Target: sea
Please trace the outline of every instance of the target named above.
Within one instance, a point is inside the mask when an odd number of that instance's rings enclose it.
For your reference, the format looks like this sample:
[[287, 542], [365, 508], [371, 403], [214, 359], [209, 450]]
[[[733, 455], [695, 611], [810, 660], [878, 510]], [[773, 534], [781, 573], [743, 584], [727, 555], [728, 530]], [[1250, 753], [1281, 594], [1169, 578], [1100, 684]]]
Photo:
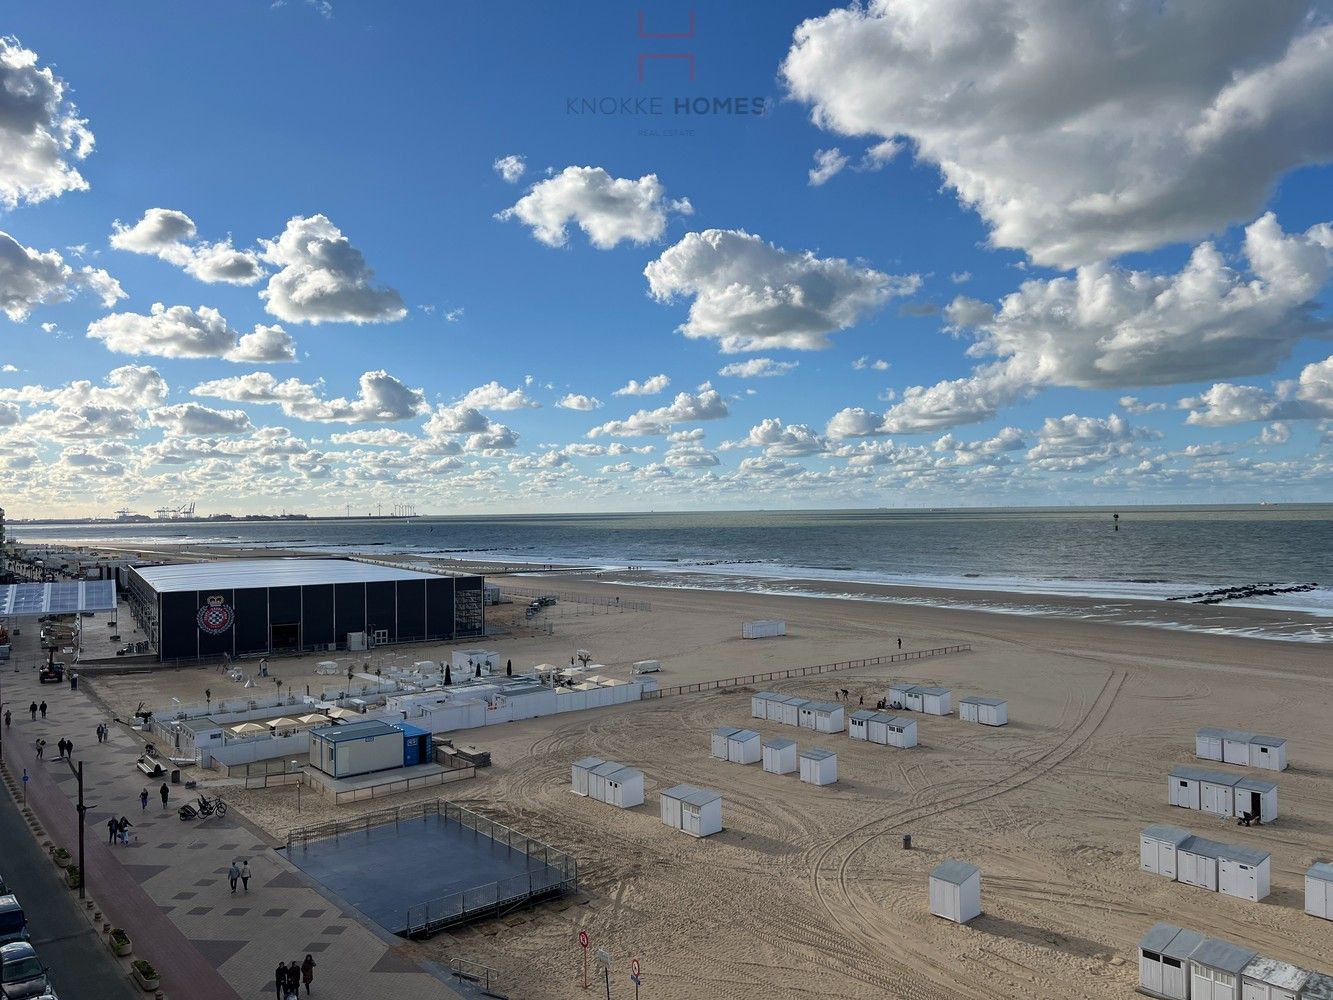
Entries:
[[[265, 547], [312, 552], [474, 560], [516, 566], [575, 565], [593, 571], [640, 570], [632, 578], [647, 584], [800, 594], [799, 582], [926, 587], [939, 594], [918, 601], [956, 607], [976, 606], [975, 592], [994, 593], [985, 609], [1015, 613], [1043, 613], [1031, 600], [1006, 608], [1002, 594], [1160, 602], [1225, 591], [1216, 607], [1252, 607], [1294, 613], [1295, 625], [1268, 637], [1321, 642], [1333, 639], [1333, 504], [1256, 505], [603, 513], [205, 522], [85, 523], [10, 523], [10, 535], [19, 541], [88, 544]], [[812, 596], [828, 596], [826, 588], [808, 588]]]

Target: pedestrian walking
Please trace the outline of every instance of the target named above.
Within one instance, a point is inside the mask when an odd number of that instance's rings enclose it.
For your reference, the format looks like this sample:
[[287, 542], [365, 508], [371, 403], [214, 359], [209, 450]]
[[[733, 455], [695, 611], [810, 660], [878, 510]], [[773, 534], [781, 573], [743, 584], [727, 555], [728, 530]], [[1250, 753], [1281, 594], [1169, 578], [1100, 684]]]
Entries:
[[35, 721], [37, 715], [38, 707], [36, 702], [33, 702], [30, 706], [30, 712], [32, 720]]
[[47, 705], [44, 700], [40, 703], [39, 710], [41, 715], [44, 720], [47, 714]]
[[159, 791], [163, 809], [167, 809], [170, 792], [166, 782], [163, 782]]
[[129, 831], [132, 825], [126, 816], [122, 816], [118, 822], [117, 827], [122, 845], [128, 846], [129, 842]]
[[280, 961], [275, 971], [275, 984], [277, 1000], [285, 1000], [287, 975], [286, 965]]
[[251, 871], [248, 865], [248, 861], [243, 860], [241, 865], [240, 876], [243, 886], [243, 891], [248, 893], [248, 883], [251, 877]]
[[228, 870], [228, 877], [232, 894], [236, 893], [237, 884], [240, 876], [240, 869], [234, 859]]
[[290, 996], [298, 999], [300, 994], [301, 974], [301, 970], [297, 961], [293, 960], [289, 963], [287, 975], [287, 986]]
[[71, 739], [66, 738], [65, 742], [66, 746], [66, 759], [72, 759], [73, 743]]
[[10, 727], [11, 723], [11, 714], [10, 710], [6, 709], [4, 715], [4, 725], [7, 731]]
[[43, 759], [44, 752], [45, 740], [39, 738], [36, 741], [36, 759]]
[[860, 707], [864, 707], [864, 695], [859, 696], [859, 701], [858, 703]]
[[311, 984], [313, 979], [314, 969], [317, 963], [314, 960], [312, 955], [307, 954], [301, 968], [303, 982], [306, 988], [307, 996], [311, 991]]
[[107, 822], [108, 834], [108, 844], [113, 844], [116, 839], [118, 831], [118, 824], [116, 819], [113, 815]]
[[149, 794], [146, 787], [142, 789], [139, 797], [141, 805], [141, 813], [146, 811], [147, 806], [149, 799]]
[[70, 690], [72, 691], [77, 690], [78, 676], [77, 672], [71, 671], [69, 679]]
[[897, 648], [901, 650], [902, 646], [902, 641], [901, 636], [897, 637]]

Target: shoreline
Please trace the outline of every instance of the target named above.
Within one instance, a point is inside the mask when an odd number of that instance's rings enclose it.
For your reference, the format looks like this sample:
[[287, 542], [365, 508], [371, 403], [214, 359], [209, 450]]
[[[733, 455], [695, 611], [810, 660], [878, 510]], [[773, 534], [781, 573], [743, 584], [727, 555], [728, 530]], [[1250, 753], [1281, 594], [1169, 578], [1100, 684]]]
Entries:
[[1292, 608], [1253, 606], [1234, 602], [1210, 604], [1126, 596], [1122, 597], [921, 584], [895, 584], [849, 580], [831, 580], [793, 574], [772, 577], [721, 574], [706, 567], [619, 569], [568, 562], [534, 563], [392, 553], [334, 552], [266, 546], [262, 548], [168, 544], [154, 546], [110, 544], [97, 546], [94, 551], [173, 561], [314, 556], [345, 557], [424, 570], [483, 575], [492, 580], [511, 580], [515, 586], [597, 585], [633, 591], [688, 592], [871, 602], [902, 608], [914, 607], [1032, 619], [1061, 620], [1314, 646], [1333, 643], [1333, 616]]

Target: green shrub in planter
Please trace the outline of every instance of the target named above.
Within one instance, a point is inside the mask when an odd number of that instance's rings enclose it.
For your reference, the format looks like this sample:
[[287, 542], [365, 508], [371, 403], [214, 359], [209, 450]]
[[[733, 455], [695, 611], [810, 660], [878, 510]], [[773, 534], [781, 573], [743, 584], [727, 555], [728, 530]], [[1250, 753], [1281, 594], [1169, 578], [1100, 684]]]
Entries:
[[66, 877], [69, 887], [74, 888], [78, 887], [80, 879], [80, 869], [78, 865], [70, 863], [65, 868]]
[[130, 954], [132, 950], [132, 944], [130, 938], [123, 929], [117, 927], [111, 929], [109, 936], [109, 945], [112, 951], [118, 956], [126, 956]]
[[160, 981], [155, 968], [148, 962], [138, 958], [131, 963], [132, 971], [135, 979], [145, 991], [154, 991], [159, 987]]
[[69, 851], [62, 847], [57, 847], [52, 853], [52, 857], [55, 863], [58, 867], [65, 868], [71, 863], [71, 856]]

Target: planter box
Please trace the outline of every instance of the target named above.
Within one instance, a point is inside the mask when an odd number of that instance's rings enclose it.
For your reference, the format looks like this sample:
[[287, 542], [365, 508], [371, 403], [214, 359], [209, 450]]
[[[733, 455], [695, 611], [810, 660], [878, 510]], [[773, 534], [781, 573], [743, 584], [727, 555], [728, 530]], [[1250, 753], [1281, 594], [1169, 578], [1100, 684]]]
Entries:
[[128, 938], [118, 942], [116, 939], [108, 938], [108, 945], [112, 952], [119, 957], [126, 957], [132, 953], [132, 943]]
[[72, 857], [67, 854], [63, 856], [53, 853], [52, 858], [56, 866], [62, 869], [66, 869], [72, 862]]
[[160, 979], [155, 976], [151, 978], [144, 977], [139, 971], [137, 967], [132, 966], [131, 969], [133, 978], [144, 991], [148, 992], [152, 992], [158, 989], [160, 985]]

